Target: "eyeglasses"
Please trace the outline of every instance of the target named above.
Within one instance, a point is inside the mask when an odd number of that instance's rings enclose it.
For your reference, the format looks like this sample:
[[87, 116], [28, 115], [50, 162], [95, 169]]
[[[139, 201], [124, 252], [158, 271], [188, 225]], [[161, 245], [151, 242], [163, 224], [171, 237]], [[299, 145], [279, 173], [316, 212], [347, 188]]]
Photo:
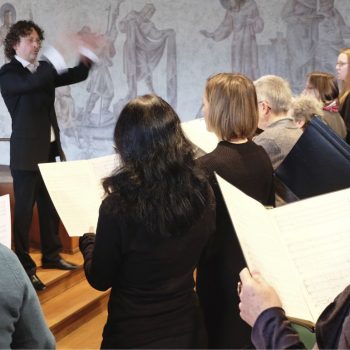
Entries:
[[34, 43], [38, 45], [38, 47], [41, 47], [42, 43], [43, 42], [39, 39], [35, 39], [28, 37], [26, 38], [23, 39], [27, 42], [27, 43], [33, 45], [31, 44], [35, 44]]
[[349, 63], [342, 62], [338, 62], [337, 61], [336, 66], [342, 67], [348, 64]]

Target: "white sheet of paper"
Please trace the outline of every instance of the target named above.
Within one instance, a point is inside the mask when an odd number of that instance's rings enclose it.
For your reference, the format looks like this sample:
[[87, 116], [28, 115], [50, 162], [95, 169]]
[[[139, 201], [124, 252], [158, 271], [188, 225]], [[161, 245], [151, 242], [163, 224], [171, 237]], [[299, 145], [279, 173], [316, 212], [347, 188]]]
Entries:
[[217, 175], [218, 181], [232, 221], [249, 268], [251, 270], [259, 271], [268, 283], [272, 285], [280, 296], [283, 305], [287, 314], [297, 318], [314, 321], [308, 309], [306, 301], [300, 291], [301, 288], [293, 264], [288, 257], [288, 253], [279, 236], [278, 230], [273, 221], [269, 218], [268, 211], [262, 204], [248, 196]]
[[294, 263], [303, 285], [303, 292], [308, 301], [312, 313], [316, 319], [328, 304], [332, 302], [337, 295], [344, 290], [346, 286], [350, 284], [350, 261], [349, 257], [350, 245], [350, 188], [311, 198], [277, 208], [269, 212], [274, 218], [281, 236]]
[[90, 232], [95, 232], [97, 224], [99, 209], [104, 193], [101, 182], [103, 178], [108, 176], [116, 169], [119, 164], [119, 158], [115, 155], [86, 160], [39, 164], [39, 168], [51, 198], [60, 217], [67, 231], [70, 236], [81, 236], [85, 233]]
[[1, 243], [10, 249], [11, 249], [11, 218], [10, 201], [10, 197], [7, 193], [7, 195], [0, 196], [0, 243]]
[[349, 259], [350, 237], [350, 189], [343, 190], [297, 202], [274, 209], [265, 209], [262, 205], [222, 179], [217, 176], [222, 192], [249, 268], [260, 271], [263, 276], [277, 290], [288, 316], [315, 322], [323, 310], [350, 282], [350, 263]]
[[184, 132], [190, 141], [198, 147], [202, 149], [205, 153], [209, 153], [213, 151], [216, 147], [218, 143], [218, 140], [215, 134], [207, 130], [204, 118], [196, 119], [187, 122], [183, 122], [181, 125]]

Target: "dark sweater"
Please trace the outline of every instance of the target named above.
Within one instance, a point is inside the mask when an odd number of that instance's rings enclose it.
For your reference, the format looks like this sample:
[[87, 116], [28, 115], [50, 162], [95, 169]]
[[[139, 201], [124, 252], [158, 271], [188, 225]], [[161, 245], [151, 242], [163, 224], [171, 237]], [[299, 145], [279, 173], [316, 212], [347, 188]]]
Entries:
[[[350, 349], [350, 286], [348, 286], [321, 314], [316, 324], [316, 334], [317, 344], [319, 349]], [[305, 348], [304, 344], [300, 341], [298, 334], [294, 330], [285, 315], [284, 311], [280, 308], [270, 308], [261, 313], [254, 325], [252, 332], [252, 340], [257, 349], [301, 349]]]
[[239, 278], [239, 273], [246, 264], [225, 204], [216, 180], [213, 176], [213, 171], [250, 196], [266, 205], [274, 205], [273, 171], [270, 159], [264, 149], [251, 141], [243, 144], [232, 144], [222, 140], [214, 151], [198, 159], [199, 164], [206, 169], [211, 176], [212, 186], [216, 195], [217, 213], [216, 233], [209, 242], [201, 259], [197, 272], [197, 290], [204, 313], [207, 329], [210, 348], [241, 348], [250, 344], [250, 327], [240, 319], [238, 307], [239, 301], [236, 289], [236, 285]]
[[349, 145], [350, 143], [350, 93], [349, 93], [346, 98], [344, 102], [340, 107], [339, 113], [340, 113], [344, 120], [347, 130], [347, 135], [346, 140]]
[[102, 348], [203, 348], [207, 344], [204, 324], [194, 287], [193, 272], [197, 265], [202, 250], [215, 227], [215, 200], [211, 190], [210, 199], [201, 218], [195, 222], [187, 232], [183, 232], [176, 237], [165, 237], [148, 232], [144, 226], [134, 222], [126, 221], [125, 216], [110, 213], [109, 208], [119, 206], [108, 196], [101, 205], [96, 235], [88, 234], [81, 238], [80, 247], [84, 257], [85, 274], [90, 284], [99, 291], [112, 288], [108, 306], [108, 320], [103, 332]]

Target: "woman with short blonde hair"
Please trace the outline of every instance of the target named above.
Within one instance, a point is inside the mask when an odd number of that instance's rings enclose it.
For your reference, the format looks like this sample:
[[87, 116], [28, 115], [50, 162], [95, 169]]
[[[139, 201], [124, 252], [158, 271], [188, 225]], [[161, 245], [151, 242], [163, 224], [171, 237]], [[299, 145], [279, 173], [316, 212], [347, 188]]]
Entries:
[[204, 313], [210, 348], [232, 349], [250, 347], [250, 331], [246, 324], [241, 320], [236, 306], [238, 302], [238, 296], [231, 278], [239, 273], [241, 267], [245, 265], [244, 259], [218, 185], [214, 176], [214, 172], [250, 196], [265, 205], [274, 205], [273, 170], [269, 157], [263, 148], [255, 144], [251, 139], [257, 129], [258, 117], [258, 104], [255, 90], [252, 80], [241, 74], [221, 73], [208, 78], [203, 98], [203, 112], [208, 130], [214, 132], [219, 140], [217, 147], [210, 153], [198, 159], [199, 164], [208, 172], [216, 197], [216, 233], [207, 248], [208, 254], [204, 254], [197, 269], [197, 291]]
[[[238, 138], [252, 138], [257, 128], [258, 120], [258, 106], [255, 88], [252, 82], [242, 74], [221, 73], [209, 78], [205, 89], [205, 95], [209, 104], [209, 110], [207, 122], [209, 129], [215, 133], [220, 139], [228, 141]], [[251, 117], [247, 118], [248, 114]]]

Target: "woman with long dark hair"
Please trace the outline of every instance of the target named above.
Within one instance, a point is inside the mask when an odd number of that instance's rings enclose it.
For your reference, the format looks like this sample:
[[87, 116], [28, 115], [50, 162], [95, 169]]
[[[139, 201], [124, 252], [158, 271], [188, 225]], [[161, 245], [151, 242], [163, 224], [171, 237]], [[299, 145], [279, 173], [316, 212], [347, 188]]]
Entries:
[[131, 100], [121, 112], [114, 133], [114, 141], [123, 165], [102, 182], [107, 196], [101, 204], [96, 234], [85, 234], [80, 241], [80, 248], [84, 256], [85, 273], [90, 285], [99, 290], [112, 288], [108, 308], [108, 319], [103, 332], [102, 348], [202, 348], [206, 346], [206, 335], [194, 288], [193, 273], [202, 250], [215, 227], [215, 199], [207, 180], [195, 163], [191, 143], [184, 137], [179, 118], [169, 104], [157, 96], [148, 95]]

